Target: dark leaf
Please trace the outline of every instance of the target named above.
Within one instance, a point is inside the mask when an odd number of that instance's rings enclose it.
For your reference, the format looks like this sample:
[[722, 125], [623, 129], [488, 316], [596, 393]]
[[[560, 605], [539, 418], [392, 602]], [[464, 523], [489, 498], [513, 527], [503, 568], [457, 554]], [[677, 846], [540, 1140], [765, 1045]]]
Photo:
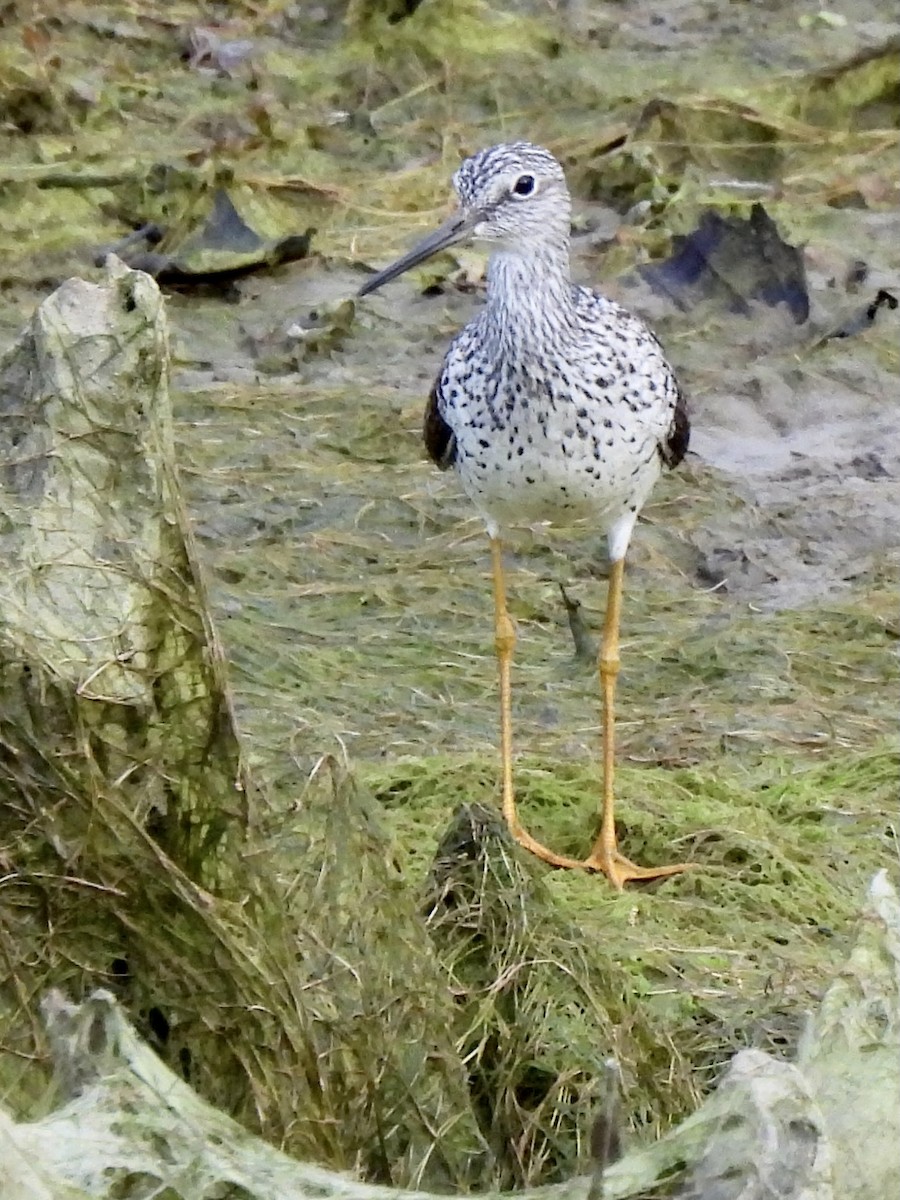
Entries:
[[704, 212], [695, 231], [688, 235], [675, 237], [673, 253], [666, 261], [641, 267], [640, 274], [655, 291], [668, 297], [680, 308], [688, 309], [703, 301], [712, 301], [732, 312], [750, 316], [753, 301], [773, 307], [784, 302], [796, 323], [804, 323], [809, 317], [809, 297], [802, 251], [782, 239], [775, 225], [762, 205], [753, 205], [749, 218], [726, 216], [714, 211]]
[[858, 309], [820, 339], [820, 343], [835, 338], [845, 338], [854, 336], [865, 331], [873, 325], [880, 310], [885, 307], [890, 311], [895, 311], [898, 307], [898, 299], [894, 294], [884, 289], [880, 289], [871, 301]]
[[[171, 251], [149, 254], [144, 251], [122, 254], [122, 250], [132, 245], [136, 235], [132, 235], [113, 249], [132, 266], [152, 273], [159, 282], [182, 285], [219, 284], [246, 274], [303, 258], [308, 254], [314, 230], [309, 228], [302, 234], [291, 234], [279, 239], [265, 239], [247, 224], [224, 189], [218, 188], [214, 194], [212, 212], [206, 222]], [[159, 227], [149, 226], [155, 240], [159, 240]], [[144, 241], [149, 243], [153, 239], [145, 232]]]

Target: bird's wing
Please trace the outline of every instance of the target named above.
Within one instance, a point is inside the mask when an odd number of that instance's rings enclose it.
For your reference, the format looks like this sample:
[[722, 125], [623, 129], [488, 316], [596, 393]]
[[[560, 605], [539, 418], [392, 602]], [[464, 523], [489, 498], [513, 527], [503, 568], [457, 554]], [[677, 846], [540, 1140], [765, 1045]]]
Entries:
[[685, 397], [673, 374], [673, 382], [676, 393], [676, 398], [671, 423], [663, 440], [659, 444], [660, 456], [665, 466], [671, 469], [676, 468], [686, 455], [690, 438], [690, 424]]
[[586, 289], [579, 289], [579, 299], [583, 309], [593, 315], [599, 305], [608, 317], [613, 317], [618, 325], [632, 334], [642, 346], [645, 354], [656, 360], [652, 368], [654, 375], [661, 366], [667, 378], [667, 392], [671, 400], [671, 406], [660, 414], [666, 421], [660, 432], [658, 446], [660, 457], [664, 465], [670, 469], [674, 468], [685, 458], [690, 438], [690, 425], [686, 399], [659, 339], [640, 317], [599, 293]]
[[439, 375], [431, 389], [424, 413], [423, 436], [427, 453], [433, 462], [442, 470], [448, 469], [454, 465], [457, 455], [456, 437], [441, 413], [441, 376]]

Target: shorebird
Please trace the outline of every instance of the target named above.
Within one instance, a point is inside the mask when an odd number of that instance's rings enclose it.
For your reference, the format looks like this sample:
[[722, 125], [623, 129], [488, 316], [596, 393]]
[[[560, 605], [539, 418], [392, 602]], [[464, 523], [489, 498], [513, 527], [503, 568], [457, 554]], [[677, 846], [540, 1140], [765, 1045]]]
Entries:
[[[562, 167], [547, 149], [524, 141], [487, 147], [461, 163], [452, 180], [460, 204], [448, 220], [391, 265], [369, 278], [358, 294], [367, 295], [441, 250], [469, 239], [489, 244], [486, 304], [452, 341], [428, 400], [423, 424], [427, 453], [441, 469], [453, 468], [487, 528], [493, 573], [495, 645], [499, 669], [503, 813], [512, 836], [522, 846], [550, 865], [604, 873], [619, 891], [629, 881], [657, 879], [684, 871], [689, 863], [646, 868], [633, 863], [618, 850], [614, 815], [615, 703], [624, 561], [637, 517], [663, 468], [675, 468], [687, 452], [689, 425], [684, 398], [657, 338], [641, 320], [599, 293], [572, 283], [570, 271], [570, 197]], [[519, 820], [513, 783], [510, 671], [516, 633], [507, 608], [501, 533], [510, 523], [591, 521], [606, 534], [610, 563], [607, 602], [598, 662], [602, 703], [603, 781], [601, 830], [585, 860], [553, 852], [530, 835]]]

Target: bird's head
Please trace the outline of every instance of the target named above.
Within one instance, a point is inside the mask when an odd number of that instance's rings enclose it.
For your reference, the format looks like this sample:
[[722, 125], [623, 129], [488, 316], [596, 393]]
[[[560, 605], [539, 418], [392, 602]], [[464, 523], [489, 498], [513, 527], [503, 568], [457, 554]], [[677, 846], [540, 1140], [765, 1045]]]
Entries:
[[358, 294], [366, 295], [443, 249], [467, 240], [485, 241], [507, 252], [534, 252], [549, 244], [562, 245], [568, 240], [571, 203], [562, 167], [550, 152], [527, 141], [496, 145], [480, 151], [464, 161], [454, 175], [453, 182], [460, 206], [443, 225], [423, 239], [404, 256], [366, 281]]

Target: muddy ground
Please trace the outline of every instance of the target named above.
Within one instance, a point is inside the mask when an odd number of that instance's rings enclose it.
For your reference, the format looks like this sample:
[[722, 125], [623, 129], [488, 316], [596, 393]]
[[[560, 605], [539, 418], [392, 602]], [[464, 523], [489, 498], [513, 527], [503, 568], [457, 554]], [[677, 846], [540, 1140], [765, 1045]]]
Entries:
[[[418, 887], [458, 802], [496, 799], [496, 706], [486, 539], [454, 480], [423, 461], [421, 409], [447, 341], [480, 303], [485, 256], [473, 249], [443, 259], [363, 302], [350, 302], [368, 267], [382, 265], [446, 212], [449, 178], [462, 153], [513, 135], [547, 143], [565, 162], [575, 198], [574, 274], [641, 312], [661, 335], [690, 400], [694, 436], [686, 463], [660, 485], [642, 517], [629, 559], [620, 696], [621, 823], [625, 850], [647, 861], [690, 856], [702, 869], [658, 888], [613, 897], [600, 880], [547, 873], [544, 896], [585, 942], [627, 964], [636, 994], [660, 1024], [661, 1065], [679, 1084], [634, 1104], [634, 1123], [662, 1127], [692, 1104], [736, 1043], [789, 1047], [804, 1010], [847, 945], [863, 886], [877, 866], [897, 867], [896, 658], [900, 569], [900, 316], [889, 304], [900, 283], [897, 60], [900, 25], [893, 4], [642, 3], [504, 6], [430, 2], [409, 16], [360, 3], [340, 11], [274, 4], [229, 6], [229, 21], [202, 4], [68, 5], [60, 18], [14, 8], [2, 105], [0, 328], [5, 343], [61, 277], [95, 272], [94, 256], [148, 220], [169, 229], [160, 248], [199, 269], [189, 238], [209, 215], [215, 186], [225, 187], [249, 222], [269, 239], [314, 228], [308, 257], [276, 268], [169, 289], [179, 462], [253, 766], [281, 805], [294, 804], [322, 755], [336, 754], [373, 793], [409, 886]], [[595, 823], [597, 707], [593, 668], [575, 657], [558, 586], [565, 584], [594, 633], [603, 617], [605, 554], [591, 528], [511, 530], [509, 594], [520, 634], [513, 688], [523, 814], [554, 847], [575, 854], [587, 846]], [[665, 262], [710, 209], [736, 222], [738, 247], [711, 259], [697, 286], [654, 287], [642, 269]], [[778, 244], [746, 237], [755, 202], [776, 222]], [[809, 303], [801, 321], [785, 301], [800, 291]]]

